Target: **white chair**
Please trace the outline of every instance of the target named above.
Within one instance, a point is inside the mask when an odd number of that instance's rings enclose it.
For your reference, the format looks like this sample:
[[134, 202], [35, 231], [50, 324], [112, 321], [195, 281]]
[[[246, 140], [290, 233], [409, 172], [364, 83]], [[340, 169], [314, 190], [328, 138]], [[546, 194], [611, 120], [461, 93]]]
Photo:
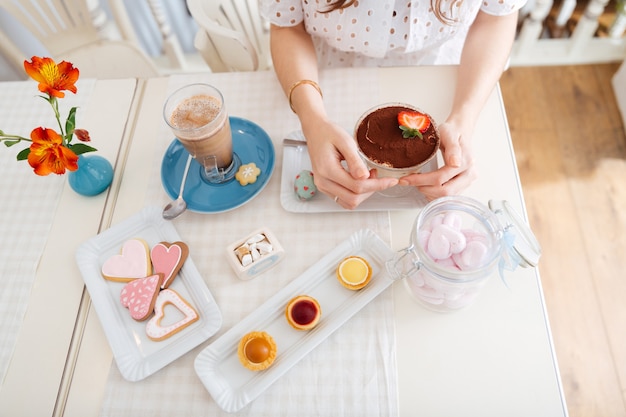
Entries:
[[194, 45], [203, 58], [214, 72], [235, 71], [251, 71], [267, 69], [271, 67], [271, 60], [269, 44], [269, 24], [263, 21], [259, 13], [257, 0], [187, 0], [187, 6], [199, 29], [194, 41]]
[[[86, 0], [0, 0], [0, 6], [16, 19], [39, 40], [56, 62], [63, 60], [73, 63], [79, 69], [83, 78], [146, 78], [160, 75], [159, 71], [149, 57], [141, 50], [129, 42], [108, 40], [101, 39], [92, 19]], [[4, 43], [0, 48], [15, 67], [21, 67], [24, 60], [32, 58], [23, 55], [18, 49]]]

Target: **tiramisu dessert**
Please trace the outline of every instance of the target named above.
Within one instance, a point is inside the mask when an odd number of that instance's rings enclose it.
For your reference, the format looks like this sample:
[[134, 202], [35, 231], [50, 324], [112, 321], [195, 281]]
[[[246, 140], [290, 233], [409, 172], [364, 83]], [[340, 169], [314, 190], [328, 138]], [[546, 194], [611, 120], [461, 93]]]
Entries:
[[427, 114], [407, 104], [390, 103], [381, 105], [365, 113], [358, 122], [355, 131], [355, 135], [360, 151], [368, 162], [371, 168], [377, 168], [380, 176], [389, 176], [398, 177], [421, 171], [419, 169], [435, 156], [440, 144], [440, 140], [436, 126], [432, 118]]

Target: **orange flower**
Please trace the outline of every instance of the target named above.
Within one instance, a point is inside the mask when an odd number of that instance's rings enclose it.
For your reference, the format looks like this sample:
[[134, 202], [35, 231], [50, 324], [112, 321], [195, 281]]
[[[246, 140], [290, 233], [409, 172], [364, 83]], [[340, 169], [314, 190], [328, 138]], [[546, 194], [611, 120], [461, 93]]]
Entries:
[[73, 67], [73, 64], [63, 61], [58, 65], [50, 58], [46, 57], [42, 58], [33, 55], [32, 62], [24, 61], [24, 68], [27, 74], [33, 79], [39, 83], [38, 87], [40, 91], [55, 97], [62, 98], [66, 95], [61, 91], [68, 90], [75, 94], [77, 90], [75, 84], [79, 76], [79, 70]]
[[[6, 133], [0, 129], [0, 142], [8, 148], [22, 142], [31, 142], [30, 147], [20, 150], [15, 158], [19, 161], [27, 160], [37, 175], [45, 176], [54, 173], [60, 175], [67, 171], [77, 171], [78, 155], [98, 150], [84, 142], [90, 142], [89, 132], [84, 129], [76, 129], [76, 115], [77, 107], [71, 107], [64, 124], [62, 123], [59, 108], [59, 99], [65, 96], [64, 89], [76, 93], [77, 89], [75, 84], [79, 76], [79, 70], [71, 63], [64, 61], [57, 65], [52, 58], [32, 56], [31, 62], [24, 61], [25, 72], [33, 79], [38, 82], [38, 88], [44, 95], [38, 96], [47, 101], [52, 108], [60, 133], [48, 128], [38, 127], [31, 132], [30, 139], [25, 137]], [[83, 143], [71, 144], [74, 136]]]
[[38, 127], [31, 132], [32, 143], [30, 147], [30, 152], [28, 156], [28, 161], [31, 167], [33, 167], [36, 174], [42, 176], [48, 175], [51, 173], [59, 174], [64, 174], [66, 169], [70, 171], [74, 171], [78, 169], [77, 161], [78, 157], [73, 151], [62, 145], [63, 141], [61, 136], [51, 129]]

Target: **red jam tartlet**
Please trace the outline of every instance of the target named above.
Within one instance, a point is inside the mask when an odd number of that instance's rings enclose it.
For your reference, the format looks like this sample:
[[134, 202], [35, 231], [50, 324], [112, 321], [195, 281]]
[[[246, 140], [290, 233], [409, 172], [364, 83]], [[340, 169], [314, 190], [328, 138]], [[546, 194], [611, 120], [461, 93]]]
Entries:
[[268, 333], [264, 332], [253, 331], [243, 336], [240, 341], [238, 347], [238, 357], [243, 366], [252, 371], [258, 371], [266, 369], [273, 363], [276, 357], [277, 350], [276, 345], [273, 339]]
[[303, 295], [299, 295], [290, 300], [285, 309], [285, 315], [289, 324], [296, 329], [301, 330], [309, 330], [315, 327], [319, 321], [321, 316], [321, 308], [317, 300], [309, 296]]
[[358, 290], [366, 286], [371, 281], [372, 273], [372, 268], [366, 260], [358, 256], [351, 256], [344, 259], [338, 266], [336, 272], [337, 277], [340, 283], [345, 287], [352, 290]]

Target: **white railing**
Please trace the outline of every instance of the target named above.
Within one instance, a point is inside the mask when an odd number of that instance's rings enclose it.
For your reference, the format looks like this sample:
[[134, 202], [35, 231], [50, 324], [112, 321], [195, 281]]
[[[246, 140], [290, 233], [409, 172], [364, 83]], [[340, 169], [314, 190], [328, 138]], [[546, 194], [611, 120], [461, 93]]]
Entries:
[[[623, 61], [626, 56], [626, 38], [624, 32], [626, 25], [626, 12], [624, 8], [624, 0], [619, 1], [611, 23], [604, 36], [596, 36], [600, 20], [609, 0], [592, 0], [588, 2], [572, 30], [568, 29], [568, 21], [572, 18], [576, 5], [576, 0], [563, 0], [555, 18], [548, 16], [553, 7], [553, 0], [535, 0], [522, 10], [522, 24], [514, 46], [511, 61], [511, 65], [563, 65], [619, 61]], [[548, 26], [556, 33], [562, 33], [569, 36], [562, 38], [550, 37]]]
[[[520, 14], [520, 27], [511, 58], [511, 65], [561, 65], [621, 61], [626, 58], [626, 36], [624, 32], [626, 21], [625, 0], [618, 0], [614, 19], [603, 37], [596, 36], [599, 23], [609, 0], [589, 0], [571, 32], [568, 28], [577, 5], [576, 0], [563, 0], [554, 18], [553, 0], [530, 0]], [[207, 70], [207, 66], [193, 48], [193, 39], [197, 28], [187, 12], [184, 0], [88, 0], [94, 23], [103, 38], [122, 38], [141, 46], [155, 61], [164, 74], [176, 72]], [[24, 57], [40, 52], [24, 51], [23, 35], [11, 28], [11, 21], [4, 17], [0, 8], [0, 53], [5, 59], [0, 59], [0, 80], [7, 79], [3, 66], [19, 63]], [[554, 28], [563, 30], [551, 32], [566, 33], [566, 37], [555, 38], [550, 36], [546, 22], [550, 22]]]

